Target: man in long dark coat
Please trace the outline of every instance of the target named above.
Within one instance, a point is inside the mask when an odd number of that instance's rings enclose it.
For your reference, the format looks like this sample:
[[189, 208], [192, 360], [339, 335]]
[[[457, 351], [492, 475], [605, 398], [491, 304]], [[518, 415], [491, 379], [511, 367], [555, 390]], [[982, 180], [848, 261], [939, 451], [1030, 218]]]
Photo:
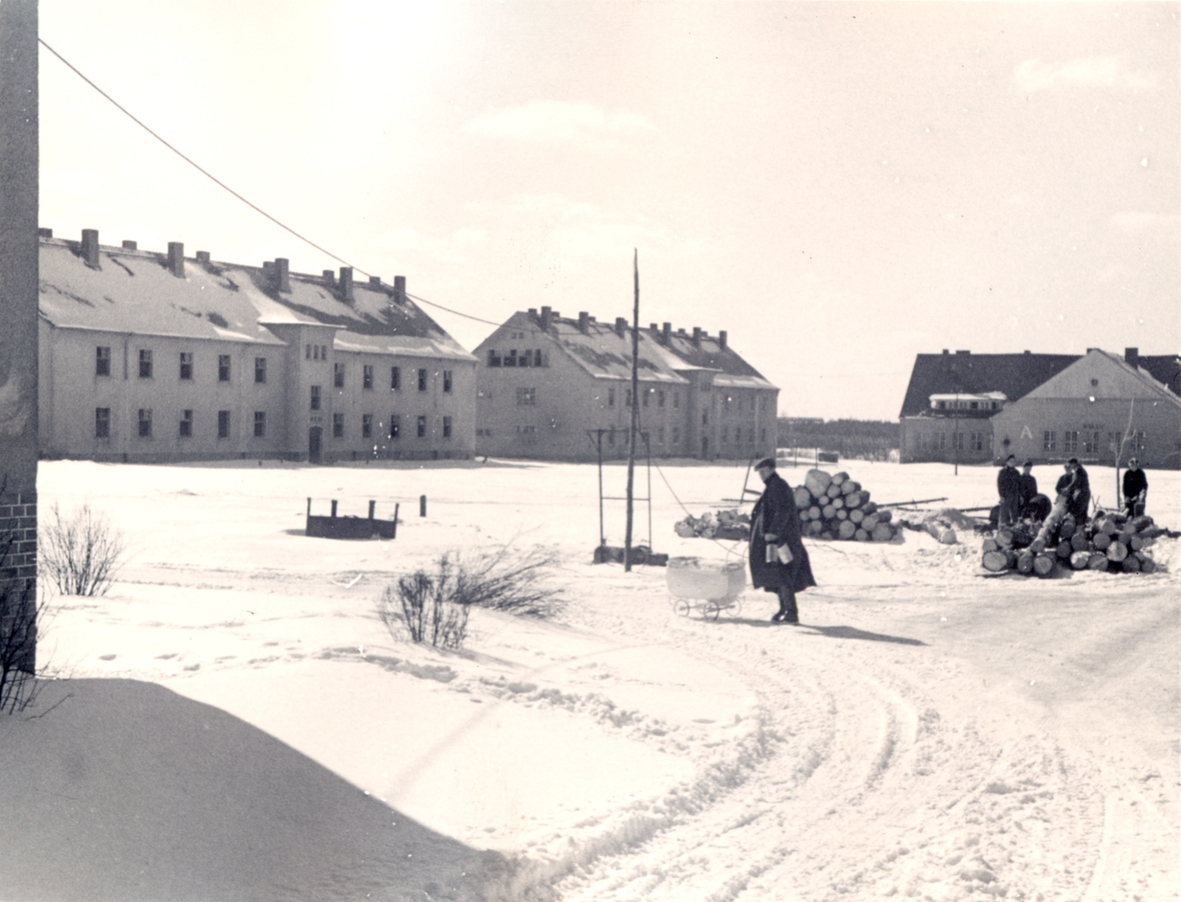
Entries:
[[1080, 526], [1088, 521], [1089, 505], [1091, 496], [1088, 473], [1077, 458], [1071, 458], [1067, 465], [1073, 470], [1074, 478], [1071, 490], [1071, 497], [1068, 506], [1068, 513], [1072, 514]]
[[1145, 511], [1146, 497], [1148, 482], [1145, 474], [1139, 466], [1137, 458], [1133, 457], [1129, 462], [1129, 467], [1123, 476], [1122, 487], [1126, 511], [1129, 517], [1142, 516]]
[[[750, 566], [753, 586], [778, 595], [780, 609], [771, 619], [776, 622], [799, 623], [795, 593], [816, 585], [807, 552], [802, 543], [799, 517], [792, 490], [777, 473], [774, 458], [766, 458], [756, 463], [756, 469], [766, 488], [753, 509], [750, 548]], [[768, 563], [768, 547], [774, 551], [775, 559]], [[787, 563], [782, 562], [782, 557], [791, 557]]]
[[1003, 527], [1012, 525], [1020, 515], [1020, 475], [1015, 466], [1015, 455], [1009, 454], [998, 474], [997, 481], [997, 488], [1000, 499], [999, 525]]

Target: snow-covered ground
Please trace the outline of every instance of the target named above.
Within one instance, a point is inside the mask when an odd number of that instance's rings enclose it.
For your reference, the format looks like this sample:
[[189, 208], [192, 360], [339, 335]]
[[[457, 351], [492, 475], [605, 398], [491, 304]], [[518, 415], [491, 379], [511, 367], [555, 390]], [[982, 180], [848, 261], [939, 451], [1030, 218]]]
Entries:
[[[774, 597], [750, 589], [715, 621], [673, 611], [664, 568], [591, 564], [599, 536], [598, 474], [595, 466], [496, 462], [398, 467], [40, 465], [41, 517], [87, 502], [122, 530], [129, 552], [118, 581], [104, 598], [57, 597], [38, 652], [43, 670], [59, 676], [25, 713], [1, 719], [0, 899], [361, 899], [764, 900], [889, 899], [1167, 900], [1180, 898], [1181, 602], [1177, 540], [1160, 540], [1151, 550], [1162, 569], [1151, 575], [1074, 574], [1054, 580], [984, 575], [976, 536], [948, 546], [916, 531], [891, 544], [808, 541], [819, 587], [800, 596], [801, 626], [771, 625]], [[472, 552], [506, 543], [552, 550], [568, 605], [548, 622], [477, 610], [463, 651], [443, 652], [392, 636], [376, 613], [383, 586], [448, 551]], [[650, 471], [654, 550], [716, 561], [743, 557], [743, 544], [676, 537], [676, 519], [736, 505], [746, 466], [682, 464]], [[946, 497], [931, 507], [993, 504], [994, 468], [841, 462], [879, 502]], [[303, 536], [307, 497], [321, 515], [338, 498], [341, 514], [402, 512], [396, 541], [334, 541]], [[1181, 528], [1181, 473], [1150, 471], [1149, 511], [1162, 525]], [[1114, 471], [1095, 467], [1090, 476], [1099, 503], [1115, 500]], [[608, 542], [622, 545], [624, 505], [605, 502]], [[605, 468], [606, 495], [623, 495], [624, 467]], [[648, 506], [637, 504], [637, 541], [648, 539]], [[638, 495], [649, 494], [649, 472], [638, 467]], [[1038, 467], [1034, 474], [1051, 486], [1059, 471]], [[790, 483], [802, 482], [804, 469], [782, 471]]]

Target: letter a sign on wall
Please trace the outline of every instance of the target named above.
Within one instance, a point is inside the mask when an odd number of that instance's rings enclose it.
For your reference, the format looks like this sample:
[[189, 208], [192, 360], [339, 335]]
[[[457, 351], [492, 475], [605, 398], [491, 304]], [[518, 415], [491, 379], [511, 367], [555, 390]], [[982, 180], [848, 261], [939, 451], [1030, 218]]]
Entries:
[[1023, 439], [1028, 439], [1032, 440], [1033, 436], [1031, 431], [1028, 425], [1023, 425], [1020, 437]]

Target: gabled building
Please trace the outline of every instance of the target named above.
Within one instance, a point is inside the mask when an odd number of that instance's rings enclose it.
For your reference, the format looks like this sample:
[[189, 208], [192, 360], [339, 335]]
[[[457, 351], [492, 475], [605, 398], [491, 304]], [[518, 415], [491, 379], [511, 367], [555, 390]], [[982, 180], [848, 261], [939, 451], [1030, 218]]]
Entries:
[[[558, 460], [590, 460], [598, 457], [600, 445], [605, 459], [627, 456], [631, 425], [632, 329], [623, 317], [603, 324], [583, 311], [575, 320], [544, 307], [514, 314], [475, 349], [477, 375], [476, 449], [478, 454]], [[774, 452], [778, 390], [729, 346], [725, 330], [713, 337], [699, 328], [675, 330], [667, 323], [640, 331], [638, 338], [638, 398], [641, 440], [636, 453], [655, 457], [746, 458]]]
[[[1001, 460], [1011, 453], [1040, 462], [1066, 460], [1072, 457], [1099, 463], [1114, 463], [1111, 434], [1125, 432], [1130, 401], [1136, 397], [1147, 417], [1147, 391], [1161, 417], [1142, 424], [1145, 435], [1156, 434], [1159, 444], [1140, 454], [1142, 464], [1152, 459], [1154, 466], [1178, 467], [1177, 453], [1181, 448], [1181, 419], [1175, 416], [1170, 427], [1168, 413], [1181, 388], [1181, 358], [1175, 355], [1141, 356], [1136, 348], [1127, 348], [1124, 359], [1093, 348], [1085, 355], [1007, 354], [974, 355], [967, 351], [917, 356], [900, 415], [900, 452], [902, 461], [988, 462]], [[1116, 366], [1125, 376], [1116, 379], [1113, 372], [1091, 372]], [[1124, 419], [1114, 423], [1116, 408], [1124, 409]]]
[[40, 362], [39, 443], [42, 456], [153, 462], [240, 458], [273, 458], [329, 463], [336, 460], [466, 458], [474, 451], [475, 360], [406, 296], [404, 279], [355, 283], [351, 268], [311, 275], [290, 272], [285, 258], [254, 267], [213, 261], [205, 251], [187, 259], [181, 243], [170, 243], [167, 253], [142, 251], [130, 240], [117, 247], [100, 245], [96, 230], [84, 230], [81, 242], [57, 239], [43, 229], [40, 242]]

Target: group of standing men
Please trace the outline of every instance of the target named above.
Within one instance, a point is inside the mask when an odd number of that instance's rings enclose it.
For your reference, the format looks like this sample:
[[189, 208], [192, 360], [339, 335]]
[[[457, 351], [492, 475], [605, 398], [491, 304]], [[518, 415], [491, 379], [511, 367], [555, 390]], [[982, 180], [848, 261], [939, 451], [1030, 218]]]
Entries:
[[[997, 486], [1000, 502], [998, 522], [1000, 526], [1007, 526], [1026, 516], [1044, 521], [1052, 509], [1061, 509], [1062, 513], [1071, 515], [1076, 521], [1082, 522], [1087, 519], [1091, 495], [1088, 473], [1077, 458], [1072, 458], [1064, 465], [1065, 471], [1055, 485], [1055, 501], [1051, 508], [1048, 499], [1038, 494], [1037, 482], [1032, 473], [1033, 461], [1025, 460], [1022, 472], [1017, 472], [1015, 455], [1009, 455], [998, 475]], [[1126, 513], [1130, 516], [1143, 516], [1148, 485], [1147, 479], [1134, 456], [1123, 478], [1122, 489]]]

